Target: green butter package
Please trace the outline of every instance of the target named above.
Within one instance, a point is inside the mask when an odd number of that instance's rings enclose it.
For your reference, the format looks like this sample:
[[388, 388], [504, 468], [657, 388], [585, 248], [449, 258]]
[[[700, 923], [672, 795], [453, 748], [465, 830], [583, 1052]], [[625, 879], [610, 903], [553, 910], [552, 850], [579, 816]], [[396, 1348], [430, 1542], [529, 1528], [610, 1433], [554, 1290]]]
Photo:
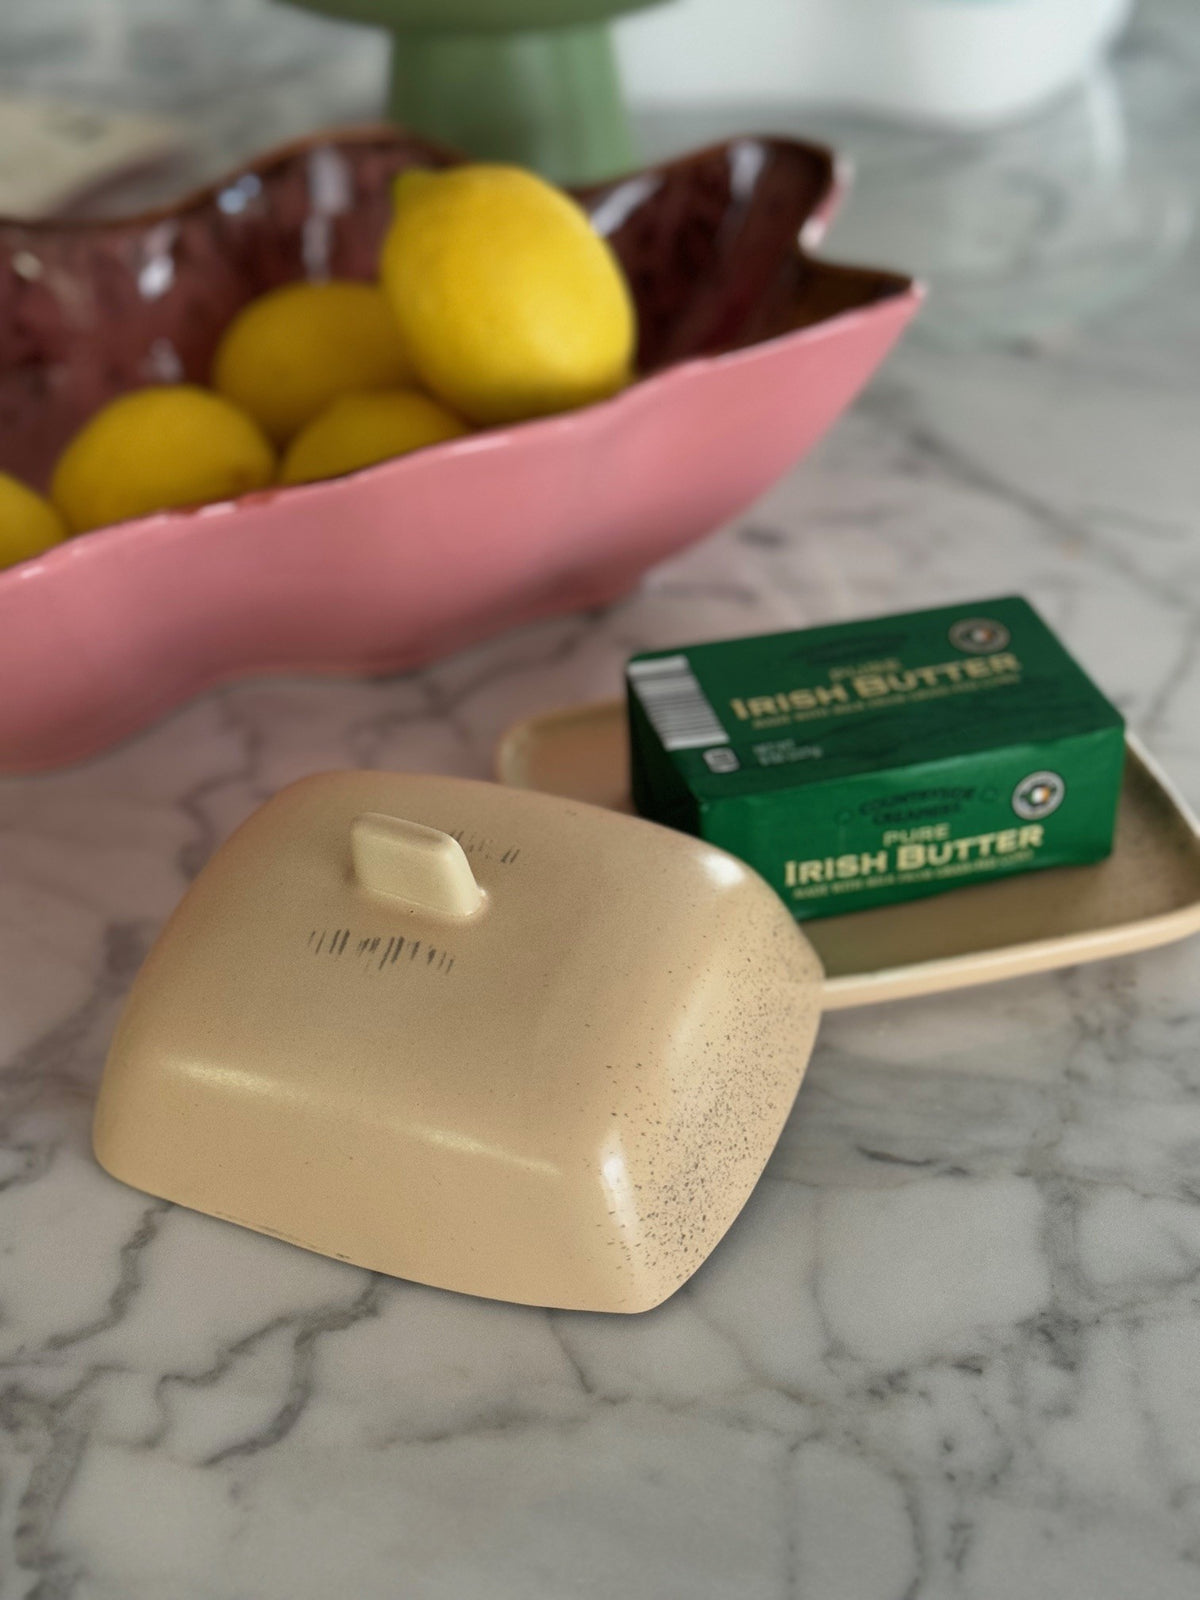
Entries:
[[645, 653], [632, 658], [627, 670], [633, 792], [639, 814], [716, 843], [758, 869], [801, 920], [874, 907], [1034, 869], [1094, 862], [1110, 853], [1125, 755], [1123, 720], [1026, 600], [1008, 597], [877, 619]]

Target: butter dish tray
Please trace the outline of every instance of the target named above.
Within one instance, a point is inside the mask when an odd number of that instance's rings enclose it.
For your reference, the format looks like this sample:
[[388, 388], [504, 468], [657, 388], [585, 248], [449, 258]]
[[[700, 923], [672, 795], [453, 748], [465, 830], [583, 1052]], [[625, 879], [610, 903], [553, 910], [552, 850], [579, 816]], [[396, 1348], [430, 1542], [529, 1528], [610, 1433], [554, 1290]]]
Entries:
[[[1200, 930], [1200, 823], [1137, 739], [1129, 737], [1113, 855], [1097, 865], [1045, 869], [920, 900], [806, 922], [803, 929], [825, 967], [823, 1010], [842, 1009], [955, 989], [1117, 956], [1181, 939]], [[541, 714], [516, 724], [500, 739], [495, 773], [502, 783], [630, 812], [628, 751], [624, 701], [613, 700]]]

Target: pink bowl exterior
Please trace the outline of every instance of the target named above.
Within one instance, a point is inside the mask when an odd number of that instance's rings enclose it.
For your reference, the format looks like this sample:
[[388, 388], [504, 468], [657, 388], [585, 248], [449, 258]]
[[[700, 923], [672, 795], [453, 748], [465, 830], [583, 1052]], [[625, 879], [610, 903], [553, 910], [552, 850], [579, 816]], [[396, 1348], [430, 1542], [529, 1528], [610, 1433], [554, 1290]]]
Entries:
[[20, 690], [0, 698], [0, 764], [11, 772], [79, 759], [137, 729], [186, 697], [223, 680], [263, 672], [384, 672], [410, 668], [511, 625], [611, 600], [629, 589], [646, 569], [701, 536], [747, 504], [804, 454], [854, 397], [910, 319], [920, 296], [913, 291], [746, 349], [669, 368], [610, 402], [573, 414], [460, 440], [336, 481], [249, 496], [233, 504], [151, 518], [72, 541], [0, 578], [0, 675]]
[[0, 758], [8, 770], [31, 769], [86, 756], [147, 723], [181, 700], [220, 681], [265, 671], [382, 672], [408, 669], [511, 625], [608, 601], [626, 592], [649, 567], [700, 537], [757, 496], [807, 451], [860, 389], [915, 310], [915, 293], [744, 351], [677, 367], [588, 412], [451, 443], [337, 482], [263, 493], [229, 505], [150, 519], [74, 541], [17, 570], [0, 587], [0, 669], [22, 692], [0, 702]]
[[[564, 416], [476, 435], [324, 484], [266, 491], [237, 501], [101, 529], [0, 574], [0, 771], [33, 770], [90, 755], [213, 683], [278, 671], [376, 673], [412, 668], [513, 624], [614, 599], [646, 570], [737, 512], [805, 453], [861, 388], [917, 307], [920, 290], [897, 275], [827, 263], [805, 255], [837, 202], [842, 173], [824, 148], [750, 135], [578, 194], [619, 254], [637, 300], [645, 377], [612, 401]], [[271, 284], [311, 272], [369, 276], [397, 170], [456, 158], [398, 129], [362, 129], [304, 140], [164, 212], [104, 225], [0, 223], [0, 261], [7, 262], [0, 327], [0, 463], [35, 479], [82, 417], [112, 394], [148, 381], [147, 361], [165, 341], [191, 378], [204, 378], [214, 340], [236, 306]], [[142, 268], [150, 257], [167, 262], [165, 298], [142, 288]], [[321, 221], [322, 259], [309, 261], [312, 220]], [[254, 204], [228, 208], [250, 185]], [[42, 264], [28, 283], [24, 252]]]

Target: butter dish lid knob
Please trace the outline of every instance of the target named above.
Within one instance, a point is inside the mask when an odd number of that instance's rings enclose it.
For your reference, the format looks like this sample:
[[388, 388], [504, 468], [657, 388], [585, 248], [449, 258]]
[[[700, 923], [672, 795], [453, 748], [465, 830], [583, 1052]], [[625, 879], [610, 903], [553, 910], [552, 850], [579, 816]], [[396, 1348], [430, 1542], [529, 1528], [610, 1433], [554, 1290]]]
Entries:
[[484, 898], [461, 845], [452, 836], [434, 828], [378, 813], [365, 813], [354, 819], [350, 831], [351, 856], [354, 876], [359, 886], [373, 893], [401, 900], [413, 907], [452, 918], [468, 918], [479, 910]]

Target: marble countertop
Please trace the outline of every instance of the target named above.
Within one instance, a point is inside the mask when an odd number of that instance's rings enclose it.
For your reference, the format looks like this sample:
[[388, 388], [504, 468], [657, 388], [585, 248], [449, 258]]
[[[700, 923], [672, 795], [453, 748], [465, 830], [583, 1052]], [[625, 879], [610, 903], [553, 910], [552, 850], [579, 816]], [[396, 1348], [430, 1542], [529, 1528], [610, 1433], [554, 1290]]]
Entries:
[[[89, 1154], [90, 1110], [108, 1038], [133, 972], [188, 880], [232, 827], [284, 782], [345, 764], [486, 775], [496, 734], [516, 716], [613, 692], [631, 648], [1019, 590], [1036, 599], [1196, 804], [1200, 790], [1200, 250], [1182, 244], [1152, 287], [1073, 333], [978, 345], [913, 336], [815, 455], [737, 523], [658, 571], [621, 606], [509, 634], [415, 676], [379, 682], [260, 681], [206, 696], [142, 737], [83, 767], [0, 787], [0, 1600], [611, 1600], [1192, 1600], [1200, 1590], [1200, 943], [949, 996], [829, 1016], [783, 1139], [746, 1211], [695, 1280], [657, 1312], [631, 1319], [552, 1313], [475, 1301], [372, 1275], [139, 1195], [104, 1176]], [[1120, 81], [1150, 85], [1137, 133], [1162, 158], [1200, 159], [1194, 103], [1200, 32], [1180, 5], [1151, 6], [1126, 52]]]

